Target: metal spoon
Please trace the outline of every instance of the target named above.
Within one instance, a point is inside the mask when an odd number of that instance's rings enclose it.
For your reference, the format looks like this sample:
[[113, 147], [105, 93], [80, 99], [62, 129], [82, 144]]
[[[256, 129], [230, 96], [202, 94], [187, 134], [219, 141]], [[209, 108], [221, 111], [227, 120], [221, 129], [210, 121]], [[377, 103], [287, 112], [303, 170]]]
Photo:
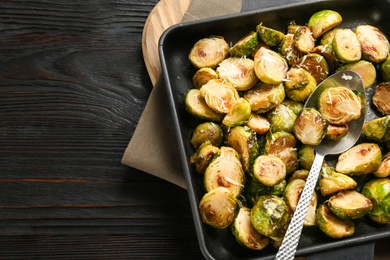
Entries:
[[325, 89], [340, 86], [342, 86], [352, 90], [357, 90], [362, 93], [361, 98], [362, 104], [361, 111], [361, 115], [358, 119], [350, 121], [348, 124], [349, 130], [348, 134], [339, 141], [335, 141], [323, 140], [318, 146], [313, 146], [316, 152], [316, 155], [296, 209], [275, 259], [280, 260], [286, 260], [293, 259], [297, 248], [303, 225], [307, 212], [314, 189], [316, 185], [323, 162], [326, 155], [331, 155], [339, 154], [347, 150], [353, 146], [361, 135], [362, 129], [365, 122], [366, 110], [366, 102], [365, 89], [362, 81], [359, 75], [352, 71], [341, 71], [329, 77], [318, 85], [317, 87], [308, 98], [304, 107], [316, 107], [319, 96]]

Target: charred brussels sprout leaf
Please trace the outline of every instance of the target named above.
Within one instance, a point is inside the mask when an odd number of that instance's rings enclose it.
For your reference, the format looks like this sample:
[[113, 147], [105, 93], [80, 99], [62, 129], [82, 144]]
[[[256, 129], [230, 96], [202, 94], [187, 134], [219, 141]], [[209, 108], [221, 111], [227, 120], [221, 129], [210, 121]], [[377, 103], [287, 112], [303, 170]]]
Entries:
[[389, 55], [390, 47], [389, 41], [388, 41], [386, 36], [377, 28], [369, 25], [361, 25], [356, 27], [355, 32], [360, 43], [363, 55], [363, 58], [374, 63], [378, 63], [386, 59], [387, 56]]
[[215, 36], [213, 37], [203, 38], [195, 43], [190, 52], [189, 57], [192, 64], [197, 68], [202, 68], [207, 67], [214, 68], [227, 57], [229, 48], [229, 46], [226, 42], [223, 37]]
[[375, 171], [379, 166], [381, 162], [382, 156], [381, 151], [378, 145], [374, 143], [362, 143], [351, 148], [339, 156], [336, 166], [336, 171], [341, 173], [357, 175], [367, 174]]
[[375, 119], [367, 123], [363, 126], [363, 130], [366, 136], [370, 139], [375, 141], [380, 142], [388, 141], [390, 138], [390, 115], [384, 117]]
[[232, 232], [237, 239], [238, 243], [250, 249], [257, 250], [261, 250], [266, 247], [269, 243], [269, 239], [256, 231], [253, 226], [251, 222], [250, 214], [251, 210], [244, 206], [240, 208], [238, 213], [232, 224]]
[[236, 197], [240, 195], [244, 185], [245, 178], [241, 163], [239, 157], [238, 153], [232, 148], [228, 147], [220, 147], [220, 155], [217, 157], [210, 163], [205, 171], [204, 178], [204, 184], [207, 191], [209, 192], [219, 187], [223, 187], [226, 188], [233, 193]]
[[336, 141], [339, 140], [347, 135], [349, 130], [348, 125], [334, 125], [330, 124], [329, 123], [327, 132], [324, 138], [328, 140], [332, 140]]
[[246, 123], [250, 120], [251, 116], [251, 106], [249, 102], [245, 99], [243, 98], [239, 98], [237, 102], [234, 104], [232, 108], [226, 115], [223, 119], [222, 122], [224, 125], [232, 127], [245, 124]]
[[187, 111], [195, 117], [201, 119], [201, 120], [212, 121], [221, 121], [223, 116], [223, 114], [218, 113], [211, 109], [207, 104], [202, 96], [200, 90], [196, 89], [192, 89], [187, 92], [187, 93], [185, 97], [185, 107]]
[[312, 31], [314, 39], [319, 37], [326, 32], [330, 30], [338, 25], [342, 22], [342, 18], [340, 14], [335, 11], [331, 10], [322, 10], [318, 12], [317, 12], [311, 16], [308, 22], [308, 26]]
[[293, 67], [294, 68], [301, 68], [307, 71], [308, 72], [315, 78], [317, 85], [327, 77], [329, 73], [329, 68], [325, 58], [321, 55], [316, 53], [311, 53], [303, 56]]
[[303, 108], [303, 106], [301, 103], [289, 100], [284, 101], [273, 109], [267, 112], [266, 116], [268, 120], [273, 127], [273, 131], [277, 132], [281, 131], [288, 132], [292, 132], [295, 120], [296, 120], [297, 116]]
[[298, 29], [298, 30], [294, 35], [293, 39], [296, 47], [299, 51], [303, 53], [307, 53], [311, 52], [314, 48], [315, 47], [315, 43], [314, 38], [313, 38], [311, 29], [305, 26], [303, 26]]
[[286, 78], [286, 74], [288, 69], [288, 65], [286, 60], [278, 53], [266, 48], [262, 47], [257, 52], [254, 57], [254, 69], [257, 76], [262, 82], [269, 84], [277, 84], [282, 83], [285, 78]]
[[251, 105], [251, 111], [258, 113], [264, 113], [275, 107], [284, 100], [285, 96], [285, 92], [283, 84], [279, 84], [275, 85], [270, 84], [258, 83], [255, 87], [245, 92], [244, 97]]
[[191, 140], [191, 143], [195, 149], [198, 149], [202, 143], [204, 143], [208, 141], [213, 145], [218, 147], [221, 146], [223, 139], [223, 132], [221, 128], [218, 124], [211, 122], [206, 122], [197, 126], [193, 132]]
[[267, 186], [273, 186], [279, 183], [285, 179], [286, 175], [286, 166], [283, 161], [279, 158], [275, 156], [269, 156], [263, 155], [258, 157], [257, 157], [254, 163], [253, 168], [253, 176], [257, 179], [263, 184]]
[[253, 87], [257, 83], [258, 79], [254, 71], [254, 64], [253, 60], [242, 57], [241, 58], [235, 57], [231, 57], [226, 59], [220, 63], [216, 70], [218, 74], [220, 79], [225, 80], [232, 84], [238, 91], [244, 91], [249, 89]]
[[315, 152], [314, 148], [310, 145], [303, 145], [299, 148], [298, 153], [298, 157], [300, 166], [305, 169], [309, 171], [310, 170], [314, 160], [315, 156]]
[[373, 103], [380, 112], [385, 115], [390, 115], [390, 82], [385, 82], [387, 83], [380, 83], [376, 86], [374, 95], [372, 98]]
[[241, 57], [245, 56], [249, 57], [258, 45], [259, 44], [257, 32], [250, 32], [245, 36], [235, 43], [234, 46], [229, 49], [229, 54], [234, 57], [238, 56]]
[[201, 200], [199, 206], [199, 211], [203, 222], [215, 228], [222, 229], [226, 228], [233, 222], [236, 212], [238, 205], [236, 197], [227, 189], [223, 187], [219, 187], [205, 194]]
[[335, 195], [330, 198], [328, 202], [328, 206], [335, 215], [341, 219], [345, 220], [361, 218], [371, 210], [373, 205], [370, 200], [360, 193], [352, 190], [342, 191]]
[[322, 196], [326, 196], [337, 193], [338, 192], [350, 189], [354, 189], [357, 185], [356, 181], [352, 178], [344, 174], [336, 172], [333, 167], [329, 167], [325, 165], [324, 164], [320, 171], [321, 177], [319, 183], [321, 194]]
[[316, 88], [317, 84], [315, 78], [308, 72], [304, 69], [300, 68], [291, 68], [287, 74], [287, 80], [284, 82], [286, 94], [289, 98], [295, 101], [305, 101], [315, 88]]
[[327, 126], [328, 126], [327, 122], [316, 109], [312, 108], [305, 108], [298, 116], [293, 127], [293, 131], [297, 139], [301, 141], [303, 144], [312, 145], [319, 145], [327, 132]]
[[301, 53], [295, 45], [294, 40], [294, 35], [292, 34], [289, 34], [285, 35], [281, 43], [280, 49], [279, 51], [281, 55], [285, 58], [290, 66], [294, 65], [299, 60], [302, 55]]
[[232, 108], [239, 98], [239, 95], [236, 89], [229, 83], [225, 81], [218, 79], [209, 80], [208, 83], [202, 86], [200, 90], [202, 96], [205, 100], [206, 104], [217, 113], [228, 113]]
[[376, 70], [373, 64], [369, 62], [364, 60], [360, 60], [360, 61], [353, 63], [346, 64], [338, 68], [336, 71], [337, 72], [345, 70], [350, 70], [356, 72], [361, 78], [363, 82], [364, 87], [367, 89], [375, 82], [376, 78]]
[[284, 35], [282, 32], [266, 27], [261, 24], [258, 24], [256, 28], [259, 38], [267, 45], [272, 47], [278, 45], [281, 41], [283, 39]]
[[211, 145], [210, 142], [205, 142], [200, 146], [195, 154], [191, 156], [190, 161], [191, 163], [195, 164], [196, 172], [200, 173], [204, 173], [204, 172], [214, 157], [219, 155], [220, 151], [218, 147]]
[[361, 60], [361, 47], [358, 39], [356, 35], [352, 30], [348, 29], [340, 29], [335, 33], [332, 45], [336, 57], [340, 62], [347, 63], [355, 62]]
[[382, 161], [378, 169], [373, 173], [375, 177], [388, 177], [390, 174], [390, 152], [388, 152], [382, 159]]
[[270, 128], [270, 124], [269, 122], [264, 116], [256, 114], [252, 112], [250, 120], [246, 123], [246, 126], [252, 129], [257, 133], [261, 135], [267, 133]]
[[210, 80], [213, 79], [218, 79], [218, 75], [215, 70], [214, 70], [210, 68], [200, 68], [195, 74], [192, 80], [195, 88], [199, 89]]
[[318, 100], [318, 105], [319, 111], [322, 115], [330, 124], [339, 125], [343, 125], [347, 123], [352, 120], [359, 118], [361, 114], [361, 104], [359, 99], [356, 94], [347, 88], [343, 87], [336, 87], [332, 88], [329, 88], [323, 91], [320, 96]]
[[289, 222], [291, 218], [288, 206], [286, 204], [283, 199], [276, 196], [261, 196], [251, 210], [251, 222], [254, 228], [261, 234], [268, 237], [277, 236], [281, 228], [285, 226]]
[[390, 220], [390, 180], [386, 178], [377, 178], [371, 180], [365, 184], [362, 190], [362, 194], [366, 197], [372, 202], [373, 206], [372, 210], [366, 214], [370, 219], [379, 224], [387, 224]]

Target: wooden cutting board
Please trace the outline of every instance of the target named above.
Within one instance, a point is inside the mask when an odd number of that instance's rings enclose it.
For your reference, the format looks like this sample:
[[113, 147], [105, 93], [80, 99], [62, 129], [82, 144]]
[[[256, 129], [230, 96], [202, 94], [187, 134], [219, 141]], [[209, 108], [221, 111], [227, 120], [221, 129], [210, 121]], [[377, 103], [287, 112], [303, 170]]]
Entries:
[[181, 22], [184, 15], [188, 9], [191, 2], [191, 0], [161, 0], [154, 8], [150, 13], [146, 21], [143, 32], [142, 39], [142, 46], [143, 56], [147, 69], [150, 78], [153, 85], [154, 86], [161, 71], [161, 68], [158, 50], [158, 42], [160, 37], [164, 31], [168, 28], [173, 25]]

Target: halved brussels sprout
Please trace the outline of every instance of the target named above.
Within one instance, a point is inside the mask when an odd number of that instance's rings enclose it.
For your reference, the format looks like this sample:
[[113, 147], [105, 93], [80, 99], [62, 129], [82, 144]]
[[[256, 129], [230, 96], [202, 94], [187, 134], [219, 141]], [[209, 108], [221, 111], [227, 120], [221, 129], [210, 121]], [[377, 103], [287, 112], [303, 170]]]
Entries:
[[345, 87], [336, 87], [332, 88], [328, 88], [322, 92], [318, 99], [318, 107], [319, 111], [325, 120], [326, 119], [330, 124], [339, 125], [343, 125], [347, 123], [352, 120], [359, 118], [361, 114], [361, 103], [359, 99], [354, 92], [349, 89]]
[[319, 182], [320, 189], [322, 197], [323, 196], [327, 196], [342, 191], [352, 189], [354, 189], [357, 185], [356, 181], [352, 178], [344, 174], [336, 172], [333, 167], [329, 167], [324, 164], [321, 169], [321, 178]]
[[331, 210], [335, 215], [341, 219], [345, 220], [361, 218], [371, 210], [373, 206], [370, 200], [359, 192], [351, 190], [342, 191], [337, 194], [332, 196], [328, 201], [328, 205]]
[[380, 66], [380, 72], [382, 77], [382, 81], [386, 81], [386, 82], [390, 81], [390, 56], [388, 56]]
[[282, 83], [285, 78], [286, 78], [286, 74], [288, 69], [288, 65], [286, 60], [278, 53], [266, 48], [262, 47], [257, 52], [254, 57], [254, 69], [257, 76], [262, 82], [269, 84], [277, 84]]
[[217, 36], [210, 37], [201, 39], [195, 43], [190, 52], [189, 57], [191, 63], [197, 68], [202, 68], [207, 67], [214, 68], [227, 57], [229, 48], [229, 46], [226, 42], [223, 37]]
[[329, 68], [329, 72], [332, 73], [333, 73], [340, 63], [339, 62], [335, 57], [335, 55], [333, 49], [331, 45], [317, 45], [312, 51], [312, 53], [316, 53], [322, 55], [325, 59]]
[[311, 52], [314, 48], [315, 47], [315, 43], [314, 38], [313, 38], [311, 29], [305, 26], [301, 26], [294, 35], [294, 37], [293, 37], [295, 45], [298, 50], [303, 53], [307, 53]]
[[275, 196], [264, 195], [266, 196], [261, 196], [251, 210], [251, 222], [256, 231], [263, 235], [268, 237], [277, 236], [281, 228], [286, 225], [290, 221], [291, 217], [289, 209], [287, 205], [282, 198]]
[[367, 123], [363, 126], [363, 130], [365, 134], [369, 139], [380, 142], [388, 141], [390, 138], [390, 115], [387, 116], [375, 119]]
[[339, 30], [343, 30], [340, 28], [334, 28], [323, 34], [320, 41], [320, 44], [326, 46], [328, 48], [332, 48], [333, 50], [332, 43], [334, 38], [334, 34]]
[[266, 247], [269, 243], [269, 238], [262, 235], [255, 230], [251, 222], [250, 214], [251, 210], [243, 205], [239, 210], [237, 215], [234, 220], [232, 224], [232, 232], [236, 238], [238, 243], [250, 249], [257, 250], [261, 250]]
[[252, 112], [250, 120], [246, 123], [246, 126], [252, 129], [257, 133], [261, 135], [267, 133], [270, 128], [270, 124], [269, 122], [264, 116], [256, 114]]
[[233, 45], [234, 46], [229, 49], [229, 52], [230, 56], [236, 57], [237, 56], [241, 57], [245, 56], [249, 57], [259, 43], [258, 39], [258, 35], [257, 32], [250, 32]]
[[287, 32], [288, 34], [292, 34], [292, 35], [296, 33], [301, 26], [302, 28], [302, 25], [299, 25], [295, 24], [295, 21], [293, 21], [287, 25]]
[[227, 132], [225, 136], [225, 145], [232, 148], [238, 152], [241, 163], [243, 168], [245, 172], [249, 172], [251, 169], [254, 161], [258, 155], [258, 150], [259, 146], [257, 140], [257, 136], [255, 132], [250, 128], [241, 126], [230, 128]]
[[281, 41], [283, 39], [284, 35], [282, 32], [266, 27], [261, 24], [260, 24], [256, 26], [256, 28], [259, 38], [267, 45], [272, 47], [278, 45]]
[[208, 141], [213, 145], [218, 147], [222, 145], [223, 139], [223, 132], [221, 128], [218, 124], [211, 122], [207, 122], [199, 124], [195, 129], [194, 129], [190, 143], [192, 144], [195, 149], [198, 149], [202, 143]]
[[380, 83], [376, 86], [374, 95], [373, 95], [372, 99], [373, 103], [380, 112], [385, 115], [390, 115], [390, 85], [389, 81], [384, 83]]
[[327, 77], [329, 73], [329, 68], [325, 58], [321, 55], [316, 53], [311, 53], [303, 56], [293, 67], [296, 68], [302, 68], [304, 69], [312, 75], [315, 79], [317, 83], [317, 85]]
[[289, 182], [291, 182], [296, 179], [300, 179], [306, 181], [307, 178], [309, 174], [309, 171], [305, 169], [300, 169], [295, 171], [294, 171], [290, 177], [288, 181]]
[[299, 106], [301, 111], [303, 109], [303, 105], [301, 103], [289, 100], [285, 100], [287, 101], [284, 101], [273, 109], [267, 112], [266, 116], [268, 120], [273, 127], [273, 131], [277, 132], [281, 131], [288, 132], [292, 132], [292, 129], [295, 121], [299, 112], [297, 113], [292, 109], [294, 108], [299, 110]]
[[325, 233], [328, 236], [334, 238], [341, 238], [348, 237], [353, 235], [355, 231], [355, 227], [354, 223], [350, 220], [342, 220], [334, 215], [330, 209], [327, 204], [322, 204], [317, 208], [316, 219], [317, 225], [321, 231]]
[[286, 165], [286, 173], [289, 174], [298, 168], [298, 159], [296, 145], [296, 141], [295, 136], [291, 134], [286, 132], [276, 132], [274, 133], [269, 131], [266, 136], [266, 137], [261, 144], [259, 151], [261, 155], [271, 155], [279, 157]]
[[192, 79], [193, 84], [196, 89], [199, 89], [210, 80], [213, 79], [218, 79], [219, 76], [218, 75], [216, 71], [211, 68], [202, 68], [198, 70], [197, 71]]
[[190, 89], [187, 93], [185, 97], [185, 107], [188, 112], [197, 118], [208, 121], [221, 121], [223, 117], [223, 114], [218, 113], [211, 109], [207, 104], [202, 96], [202, 95], [199, 89]]
[[351, 148], [340, 155], [337, 162], [335, 170], [341, 173], [357, 175], [367, 174], [375, 171], [379, 166], [381, 162], [382, 156], [381, 151], [378, 145], [374, 143], [362, 143]]
[[342, 22], [342, 18], [340, 14], [338, 12], [331, 10], [322, 10], [317, 12], [311, 16], [308, 22], [308, 26], [312, 31], [314, 39], [319, 37], [326, 32], [330, 30], [338, 25]]
[[242, 190], [244, 186], [245, 178], [244, 173], [239, 157], [238, 153], [232, 148], [224, 146], [220, 148], [220, 155], [211, 161], [211, 162], [205, 171], [204, 178], [204, 183], [205, 187], [208, 192], [213, 190], [219, 187], [224, 187], [231, 191], [235, 197], [240, 195]]
[[344, 137], [348, 134], [349, 129], [347, 124], [343, 125], [335, 125], [329, 124], [328, 126], [328, 130], [324, 138], [328, 140], [332, 140], [336, 141], [339, 140]]
[[286, 175], [286, 166], [284, 162], [278, 157], [274, 156], [260, 155], [262, 156], [258, 156], [254, 162], [253, 169], [253, 175], [257, 179], [263, 184], [267, 186], [273, 186], [279, 183], [285, 179]]
[[235, 196], [227, 189], [223, 187], [219, 187], [205, 194], [202, 198], [199, 205], [199, 212], [204, 223], [205, 223], [215, 228], [222, 229], [226, 228], [233, 222], [236, 212], [238, 206], [238, 202]]
[[370, 219], [379, 224], [385, 224], [390, 222], [390, 180], [387, 178], [377, 178], [371, 180], [365, 184], [362, 190], [362, 194], [366, 197], [372, 202], [373, 206], [372, 210], [366, 214]]
[[382, 159], [381, 163], [377, 170], [373, 173], [375, 177], [388, 177], [390, 174], [390, 152], [387, 152]]
[[386, 59], [389, 54], [390, 50], [390, 45], [388, 40], [386, 36], [377, 28], [373, 26], [369, 25], [360, 25], [355, 28], [355, 32], [360, 43], [364, 59], [368, 60], [375, 63], [378, 63]]
[[253, 87], [258, 81], [258, 79], [254, 71], [254, 61], [248, 58], [242, 57], [230, 57], [221, 62], [218, 66], [216, 70], [218, 74], [220, 79], [225, 80], [232, 84], [238, 91], [244, 91], [249, 89]]
[[268, 195], [272, 195], [280, 197], [282, 197], [282, 196], [287, 184], [287, 183], [286, 179], [273, 186], [267, 186], [263, 184], [253, 176], [249, 176], [249, 180], [246, 185], [245, 188], [245, 197], [248, 202], [253, 206], [261, 196]]
[[252, 112], [259, 113], [264, 113], [275, 107], [284, 100], [285, 96], [285, 91], [282, 83], [277, 85], [267, 84], [260, 82], [253, 88], [244, 93], [244, 98], [251, 104], [251, 108]]
[[336, 71], [337, 72], [345, 70], [350, 70], [356, 72], [361, 78], [363, 82], [364, 87], [367, 89], [375, 82], [376, 78], [376, 70], [373, 64], [369, 62], [364, 60], [360, 60], [360, 61], [353, 63], [346, 64], [338, 68]]
[[299, 148], [298, 153], [298, 157], [300, 166], [305, 169], [309, 171], [310, 170], [314, 160], [315, 156], [315, 152], [314, 148], [310, 145], [303, 145]]
[[327, 122], [316, 109], [312, 108], [305, 108], [298, 116], [293, 127], [293, 131], [297, 139], [301, 141], [303, 144], [312, 145], [319, 145], [327, 132], [327, 128], [328, 126]]
[[201, 87], [200, 91], [208, 106], [216, 112], [221, 113], [228, 113], [232, 108], [239, 98], [239, 95], [236, 89], [229, 83], [220, 79], [213, 79]]
[[190, 163], [196, 164], [195, 165], [196, 172], [200, 173], [204, 173], [204, 172], [210, 163], [213, 159], [215, 157], [220, 155], [220, 150], [218, 147], [214, 146], [209, 142], [205, 142], [200, 146], [195, 154], [191, 156], [190, 161]]
[[361, 59], [362, 50], [358, 39], [356, 34], [352, 30], [348, 29], [340, 29], [335, 33], [332, 45], [336, 57], [340, 62], [347, 63], [355, 62]]
[[315, 79], [309, 72], [302, 68], [291, 68], [287, 74], [287, 80], [284, 82], [286, 94], [289, 98], [295, 101], [305, 101], [315, 88], [316, 88], [317, 84]]
[[281, 43], [280, 49], [279, 51], [281, 55], [285, 58], [290, 66], [294, 65], [300, 58], [302, 55], [295, 45], [294, 42], [294, 34], [286, 34], [283, 39]]
[[224, 125], [232, 127], [245, 124], [246, 123], [250, 120], [251, 116], [251, 106], [249, 102], [245, 99], [243, 98], [239, 98], [232, 108], [226, 115], [223, 119], [222, 122]]

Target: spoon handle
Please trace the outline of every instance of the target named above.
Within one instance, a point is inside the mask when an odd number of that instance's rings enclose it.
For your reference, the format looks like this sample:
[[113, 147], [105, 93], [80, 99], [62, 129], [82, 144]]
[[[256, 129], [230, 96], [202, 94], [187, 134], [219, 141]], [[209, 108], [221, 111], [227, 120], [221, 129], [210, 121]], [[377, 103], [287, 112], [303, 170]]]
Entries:
[[317, 153], [314, 160], [308, 177], [292, 219], [289, 225], [281, 245], [275, 258], [275, 260], [285, 260], [294, 259], [294, 257], [297, 247], [302, 230], [303, 225], [312, 196], [314, 190], [316, 186], [319, 175], [324, 159], [324, 155]]

